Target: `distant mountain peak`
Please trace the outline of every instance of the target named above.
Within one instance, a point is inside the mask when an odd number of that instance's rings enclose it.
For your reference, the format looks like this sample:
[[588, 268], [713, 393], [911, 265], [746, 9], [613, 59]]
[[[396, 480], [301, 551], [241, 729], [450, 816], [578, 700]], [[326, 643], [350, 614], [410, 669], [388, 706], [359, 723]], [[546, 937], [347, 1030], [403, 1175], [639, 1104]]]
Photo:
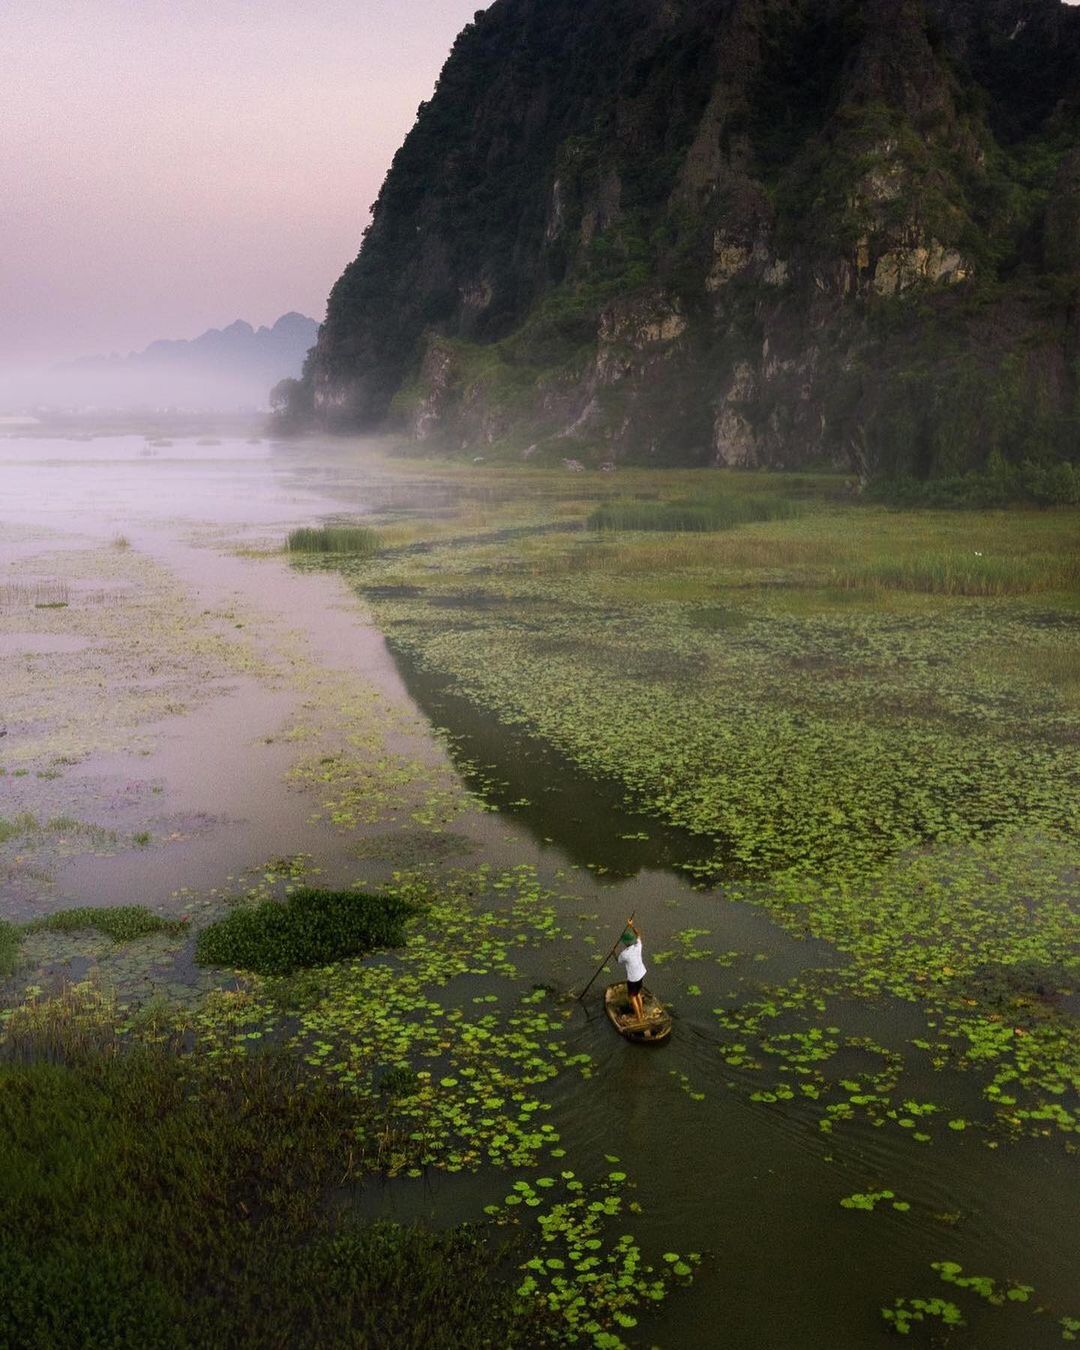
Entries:
[[[276, 333], [280, 332], [297, 331], [301, 329], [307, 330], [315, 321], [296, 311], [289, 311], [278, 318], [272, 326], [271, 331]], [[319, 325], [315, 324], [316, 330]]]
[[201, 399], [213, 397], [211, 406], [265, 406], [269, 390], [281, 379], [299, 376], [306, 354], [317, 338], [318, 322], [293, 310], [279, 317], [271, 327], [260, 326], [257, 330], [248, 322], [239, 318], [223, 328], [211, 328], [192, 339], [160, 339], [127, 356], [89, 357], [57, 367], [56, 375], [84, 383], [89, 394], [98, 383], [101, 393], [95, 399], [118, 407], [142, 405], [148, 401], [198, 407]]

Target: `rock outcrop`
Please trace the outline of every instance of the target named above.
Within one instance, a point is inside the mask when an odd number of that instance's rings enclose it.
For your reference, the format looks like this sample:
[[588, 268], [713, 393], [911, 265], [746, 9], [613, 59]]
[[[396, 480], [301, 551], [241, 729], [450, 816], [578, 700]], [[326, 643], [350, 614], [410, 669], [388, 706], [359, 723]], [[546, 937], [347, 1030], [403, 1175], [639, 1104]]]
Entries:
[[340, 278], [290, 413], [339, 430], [390, 424], [452, 448], [492, 445], [575, 460], [792, 466], [825, 463], [925, 474], [974, 468], [996, 450], [1008, 457], [1070, 453], [1076, 421], [1076, 298], [1080, 283], [1080, 12], [1053, 0], [498, 0], [460, 35], [434, 94], [393, 162], [359, 255]]

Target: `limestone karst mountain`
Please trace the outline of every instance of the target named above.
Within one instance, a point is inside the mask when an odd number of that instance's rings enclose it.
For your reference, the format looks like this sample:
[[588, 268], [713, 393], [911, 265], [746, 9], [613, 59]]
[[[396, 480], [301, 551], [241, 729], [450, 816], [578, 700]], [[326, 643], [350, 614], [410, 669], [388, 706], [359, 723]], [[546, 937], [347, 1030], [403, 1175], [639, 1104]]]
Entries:
[[317, 345], [285, 411], [288, 422], [344, 429], [391, 424], [436, 443], [598, 459], [742, 465], [844, 464], [870, 472], [926, 475], [965, 471], [996, 453], [1014, 459], [1076, 454], [1080, 348], [1080, 11], [1054, 0], [498, 0], [459, 36], [436, 90], [392, 164], [359, 255], [335, 285]]

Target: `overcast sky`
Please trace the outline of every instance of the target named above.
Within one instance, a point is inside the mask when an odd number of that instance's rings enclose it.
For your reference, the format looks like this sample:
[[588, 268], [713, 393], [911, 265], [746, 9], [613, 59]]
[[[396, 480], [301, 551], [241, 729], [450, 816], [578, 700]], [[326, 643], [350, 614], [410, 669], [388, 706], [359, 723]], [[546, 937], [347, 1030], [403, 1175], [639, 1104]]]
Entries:
[[140, 348], [157, 337], [191, 337], [239, 318], [266, 324], [292, 308], [322, 319], [329, 287], [358, 248], [369, 211], [393, 154], [431, 90], [456, 34], [483, 0], [0, 0], [0, 361], [9, 364]]

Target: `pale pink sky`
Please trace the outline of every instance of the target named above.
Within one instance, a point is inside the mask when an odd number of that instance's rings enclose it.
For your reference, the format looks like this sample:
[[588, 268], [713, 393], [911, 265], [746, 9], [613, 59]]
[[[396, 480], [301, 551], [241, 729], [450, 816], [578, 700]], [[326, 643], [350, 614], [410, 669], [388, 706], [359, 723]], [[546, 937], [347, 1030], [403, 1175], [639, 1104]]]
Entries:
[[266, 324], [292, 308], [322, 319], [329, 287], [357, 251], [369, 211], [392, 157], [431, 90], [455, 36], [484, 0], [1, 0], [0, 22], [0, 362], [11, 365], [140, 348], [157, 337], [189, 337], [240, 318]]

